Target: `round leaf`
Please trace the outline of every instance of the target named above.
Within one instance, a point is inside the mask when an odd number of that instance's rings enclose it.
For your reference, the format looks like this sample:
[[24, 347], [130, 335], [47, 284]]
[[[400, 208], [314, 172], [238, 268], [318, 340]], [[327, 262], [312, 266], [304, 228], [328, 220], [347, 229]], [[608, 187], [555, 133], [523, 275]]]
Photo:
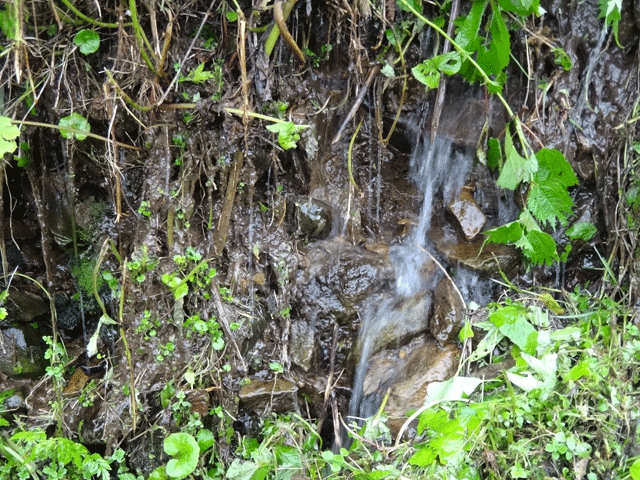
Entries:
[[164, 442], [164, 450], [167, 454], [175, 457], [168, 462], [166, 468], [166, 472], [171, 478], [181, 479], [186, 477], [194, 471], [197, 465], [200, 449], [197, 442], [190, 434], [184, 433], [173, 433], [166, 438]]
[[88, 55], [97, 51], [99, 47], [100, 43], [100, 38], [98, 33], [92, 30], [87, 29], [83, 29], [77, 33], [74, 37], [74, 44], [78, 46], [80, 50], [84, 55]]
[[73, 113], [70, 115], [62, 118], [59, 123], [59, 127], [63, 127], [60, 134], [65, 138], [76, 138], [80, 141], [86, 139], [87, 135], [81, 132], [90, 132], [90, 125], [85, 117], [77, 113]]

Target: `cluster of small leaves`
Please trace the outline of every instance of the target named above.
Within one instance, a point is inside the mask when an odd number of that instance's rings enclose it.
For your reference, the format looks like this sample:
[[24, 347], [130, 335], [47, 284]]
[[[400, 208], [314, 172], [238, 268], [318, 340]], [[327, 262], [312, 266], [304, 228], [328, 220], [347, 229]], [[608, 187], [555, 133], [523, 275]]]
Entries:
[[521, 250], [526, 258], [533, 264], [551, 264], [560, 259], [554, 238], [544, 231], [544, 226], [554, 228], [558, 222], [563, 226], [567, 225], [567, 219], [571, 214], [574, 203], [567, 189], [579, 183], [570, 165], [559, 151], [552, 149], [542, 149], [535, 154], [530, 154], [528, 158], [522, 157], [513, 144], [510, 134], [506, 133], [504, 145], [504, 163], [499, 144], [494, 138], [490, 142], [488, 157], [491, 164], [503, 164], [497, 183], [503, 188], [514, 190], [523, 182], [529, 184], [526, 203], [517, 220], [486, 232], [488, 242], [508, 244], [514, 245]]
[[278, 144], [285, 150], [296, 148], [297, 142], [300, 138], [299, 132], [308, 127], [305, 125], [297, 125], [292, 122], [280, 122], [269, 125], [265, 128], [270, 131], [278, 134]]

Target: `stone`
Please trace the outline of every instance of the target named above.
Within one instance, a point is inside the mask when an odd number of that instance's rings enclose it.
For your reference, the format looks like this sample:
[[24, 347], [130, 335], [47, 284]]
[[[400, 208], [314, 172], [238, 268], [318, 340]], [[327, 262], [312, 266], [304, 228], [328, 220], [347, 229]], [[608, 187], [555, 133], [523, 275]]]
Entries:
[[28, 335], [29, 332], [19, 328], [10, 328], [0, 332], [0, 371], [4, 373], [11, 378], [33, 378], [44, 374], [45, 368], [45, 363], [43, 354], [43, 350], [39, 345], [31, 344], [31, 340]]
[[297, 410], [297, 395], [298, 387], [292, 382], [283, 378], [276, 378], [272, 380], [252, 380], [247, 384], [242, 386], [239, 393], [240, 405], [247, 411], [262, 415], [269, 412], [280, 413], [284, 413]]
[[443, 278], [436, 287], [434, 294], [434, 313], [430, 322], [430, 332], [437, 342], [441, 346], [454, 342], [457, 338], [459, 332], [464, 324], [464, 314], [465, 306], [449, 278]]
[[307, 373], [311, 367], [315, 348], [315, 329], [305, 321], [294, 321], [291, 326], [290, 339], [290, 353], [292, 363], [300, 367]]
[[304, 201], [296, 202], [295, 207], [296, 235], [300, 238], [321, 240], [327, 238], [331, 231], [332, 223], [331, 207], [326, 203], [316, 199], [312, 199]]
[[354, 354], [355, 359], [367, 358], [384, 349], [400, 347], [419, 334], [428, 330], [433, 300], [430, 291], [425, 291], [408, 298], [401, 298], [385, 297], [380, 301], [371, 303], [368, 310], [365, 314], [365, 320], [360, 331]]
[[461, 191], [459, 196], [450, 203], [447, 207], [448, 211], [452, 214], [456, 221], [466, 240], [471, 241], [475, 239], [482, 230], [488, 220], [474, 199], [472, 187], [464, 186]]
[[431, 340], [412, 351], [403, 367], [397, 372], [396, 379], [391, 388], [385, 411], [391, 417], [404, 417], [407, 411], [418, 409], [423, 405], [426, 398], [428, 385], [437, 381], [444, 381], [451, 377], [457, 370], [459, 349], [454, 345], [450, 344], [443, 347], [438, 346], [435, 341]]
[[509, 275], [512, 269], [518, 264], [520, 256], [517, 250], [513, 246], [491, 243], [484, 244], [484, 238], [478, 236], [473, 242], [460, 241], [453, 227], [445, 223], [432, 225], [428, 233], [429, 238], [433, 241], [437, 249], [446, 259], [449, 264], [460, 264], [472, 270], [492, 276], [497, 275], [501, 271]]

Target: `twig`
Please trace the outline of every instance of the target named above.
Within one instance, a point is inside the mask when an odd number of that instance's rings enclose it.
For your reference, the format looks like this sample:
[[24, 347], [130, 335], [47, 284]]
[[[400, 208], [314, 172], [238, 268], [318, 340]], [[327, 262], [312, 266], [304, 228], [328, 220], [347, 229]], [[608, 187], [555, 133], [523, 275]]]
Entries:
[[362, 88], [350, 110], [345, 119], [341, 125], [332, 143], [333, 145], [339, 142], [345, 130], [347, 125], [351, 120], [355, 114], [363, 100], [373, 80], [380, 69], [380, 65], [375, 65], [370, 71], [368, 76]]

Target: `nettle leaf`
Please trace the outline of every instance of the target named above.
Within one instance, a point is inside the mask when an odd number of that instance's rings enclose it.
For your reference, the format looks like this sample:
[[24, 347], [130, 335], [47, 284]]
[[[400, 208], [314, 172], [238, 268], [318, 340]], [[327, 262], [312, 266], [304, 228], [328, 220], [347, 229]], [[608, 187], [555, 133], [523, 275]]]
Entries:
[[448, 52], [448, 53], [432, 57], [417, 65], [411, 70], [416, 79], [425, 85], [430, 89], [434, 89], [438, 87], [442, 73], [449, 75], [454, 75], [459, 71], [462, 63], [459, 52]]
[[535, 154], [539, 166], [544, 168], [563, 185], [567, 187], [573, 186], [578, 184], [578, 180], [570, 164], [559, 150], [543, 148]]
[[527, 207], [535, 218], [544, 224], [548, 222], [553, 228], [558, 220], [562, 225], [566, 225], [567, 221], [567, 216], [571, 215], [574, 204], [572, 199], [565, 187], [556, 179], [547, 172], [543, 167], [537, 173], [536, 180], [543, 180], [539, 183], [536, 181], [532, 184], [527, 199]]
[[592, 223], [588, 222], [582, 222], [573, 225], [565, 232], [570, 240], [578, 240], [588, 241], [597, 233], [597, 229]]
[[511, 139], [511, 135], [507, 133], [505, 136], [504, 148], [506, 157], [505, 164], [499, 177], [496, 183], [501, 187], [513, 190], [523, 181], [530, 182], [534, 174], [538, 169], [538, 163], [535, 156], [532, 156], [527, 159], [521, 156], [515, 148]]
[[523, 235], [523, 226], [518, 220], [505, 225], [483, 232], [487, 236], [486, 241], [491, 243], [510, 244], [517, 242]]
[[169, 455], [175, 457], [168, 462], [166, 468], [166, 472], [170, 477], [180, 479], [185, 478], [194, 471], [197, 466], [200, 450], [198, 444], [191, 434], [184, 433], [173, 433], [164, 440], [164, 451]]
[[300, 138], [299, 132], [305, 129], [307, 126], [300, 125], [296, 125], [292, 122], [282, 122], [269, 125], [265, 128], [270, 131], [278, 134], [278, 144], [285, 150], [292, 149], [297, 147], [297, 142]]
[[491, 23], [489, 29], [492, 38], [488, 49], [484, 48], [479, 50], [477, 61], [481, 68], [488, 74], [498, 74], [509, 64], [510, 44], [510, 37], [500, 9], [495, 8], [493, 12]]
[[532, 263], [542, 265], [542, 264], [551, 265], [555, 261], [559, 261], [559, 257], [556, 250], [556, 244], [553, 237], [543, 231], [534, 230], [526, 233], [526, 239], [530, 245], [530, 249], [522, 250], [523, 253]]
[[512, 305], [501, 308], [497, 310], [490, 315], [489, 320], [497, 326], [500, 332], [512, 342], [520, 348], [523, 353], [535, 354], [538, 342], [537, 339], [538, 335], [537, 331], [526, 318], [527, 310], [521, 306]]
[[100, 37], [98, 33], [92, 30], [88, 29], [83, 29], [77, 33], [74, 37], [73, 41], [75, 45], [79, 47], [80, 52], [85, 55], [88, 55], [94, 53], [98, 50], [100, 43]]
[[455, 40], [458, 45], [469, 52], [474, 52], [479, 48], [481, 38], [478, 34], [483, 16], [488, 3], [488, 0], [475, 0], [469, 14], [464, 17], [460, 26], [458, 29]]
[[17, 148], [16, 140], [20, 134], [19, 128], [11, 122], [11, 119], [5, 116], [0, 116], [0, 158], [4, 156], [7, 153], [13, 153]]
[[59, 123], [59, 127], [63, 127], [60, 131], [63, 138], [75, 138], [81, 141], [87, 138], [86, 133], [90, 133], [90, 125], [86, 118], [77, 113], [73, 113], [68, 116], [62, 118]]
[[613, 31], [616, 42], [620, 46], [618, 38], [618, 26], [621, 16], [622, 0], [600, 0], [600, 14], [599, 18], [604, 18], [606, 26], [611, 26]]
[[539, 0], [498, 0], [498, 3], [503, 10], [515, 13], [521, 16], [527, 16], [533, 14], [537, 14], [539, 11]]

